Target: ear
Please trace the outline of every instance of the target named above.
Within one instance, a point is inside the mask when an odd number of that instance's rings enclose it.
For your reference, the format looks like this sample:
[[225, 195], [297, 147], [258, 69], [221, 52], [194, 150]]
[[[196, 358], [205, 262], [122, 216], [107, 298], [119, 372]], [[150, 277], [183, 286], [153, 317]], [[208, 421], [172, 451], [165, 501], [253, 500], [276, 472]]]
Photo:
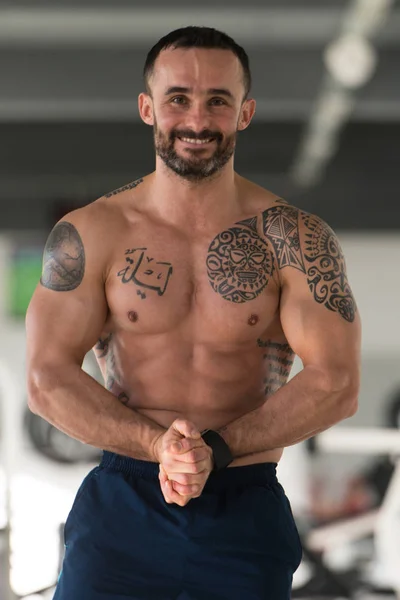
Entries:
[[253, 99], [244, 100], [241, 110], [238, 123], [238, 130], [240, 131], [246, 129], [249, 125], [255, 113], [256, 107], [256, 101]]
[[138, 98], [138, 104], [139, 112], [140, 116], [145, 123], [149, 125], [154, 125], [153, 101], [150, 95], [146, 93], [141, 93]]

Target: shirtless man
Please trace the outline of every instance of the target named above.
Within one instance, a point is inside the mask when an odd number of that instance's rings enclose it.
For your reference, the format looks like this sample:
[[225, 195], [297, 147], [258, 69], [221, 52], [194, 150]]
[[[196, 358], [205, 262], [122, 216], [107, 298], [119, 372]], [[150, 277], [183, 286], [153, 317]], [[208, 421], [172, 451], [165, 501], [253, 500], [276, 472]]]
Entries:
[[[274, 473], [285, 446], [300, 442], [355, 413], [359, 386], [360, 320], [346, 275], [344, 259], [336, 235], [319, 217], [305, 213], [235, 173], [233, 161], [237, 132], [248, 128], [255, 111], [255, 100], [249, 99], [250, 77], [247, 55], [231, 38], [215, 30], [191, 27], [168, 34], [149, 53], [145, 68], [146, 92], [138, 96], [141, 120], [154, 128], [156, 171], [65, 216], [51, 232], [44, 253], [43, 274], [27, 314], [29, 404], [31, 409], [74, 438], [105, 450], [102, 462], [84, 480], [65, 525], [66, 553], [55, 596], [56, 600], [181, 599], [278, 600], [290, 598], [291, 578], [301, 559], [301, 547], [288, 501]], [[104, 388], [81, 369], [83, 357], [93, 347], [105, 380]], [[295, 353], [302, 359], [304, 369], [287, 383]]]

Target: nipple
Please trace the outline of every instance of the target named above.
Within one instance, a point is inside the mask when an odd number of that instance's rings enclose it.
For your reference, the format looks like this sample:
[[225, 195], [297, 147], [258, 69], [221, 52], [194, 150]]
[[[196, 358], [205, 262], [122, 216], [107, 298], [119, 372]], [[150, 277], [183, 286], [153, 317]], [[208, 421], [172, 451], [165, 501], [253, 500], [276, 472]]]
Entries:
[[259, 319], [259, 317], [257, 315], [253, 314], [249, 317], [248, 322], [248, 324], [252, 326], [256, 325], [258, 323]]
[[128, 319], [132, 322], [137, 322], [139, 317], [138, 316], [137, 312], [133, 311], [129, 311], [128, 314]]

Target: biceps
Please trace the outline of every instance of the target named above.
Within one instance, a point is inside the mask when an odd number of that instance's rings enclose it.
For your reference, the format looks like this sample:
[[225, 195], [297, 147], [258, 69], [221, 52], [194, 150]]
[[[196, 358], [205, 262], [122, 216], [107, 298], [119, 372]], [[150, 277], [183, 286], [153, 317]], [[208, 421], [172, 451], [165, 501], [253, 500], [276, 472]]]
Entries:
[[100, 335], [107, 315], [107, 307], [104, 294], [101, 289], [88, 289], [87, 284], [77, 290], [62, 293], [49, 290], [39, 285], [31, 301], [27, 314], [26, 324], [27, 336], [28, 363], [31, 368], [38, 367], [43, 364], [56, 363], [62, 364], [71, 361], [81, 364], [85, 355], [93, 346]]
[[346, 319], [340, 310], [334, 308], [336, 301], [333, 297], [338, 294], [332, 289], [326, 293], [326, 300], [321, 302], [321, 297], [307, 281], [305, 274], [291, 274], [291, 282], [283, 287], [281, 298], [281, 320], [283, 329], [289, 343], [294, 351], [301, 359], [304, 365], [311, 364], [331, 370], [335, 368], [352, 368], [358, 362], [360, 350], [360, 322], [359, 315], [356, 309], [352, 312], [352, 320]]
[[[93, 346], [103, 327], [107, 312], [107, 308], [101, 267], [104, 263], [104, 254], [99, 253], [95, 234], [92, 230], [86, 213], [77, 211], [70, 214], [68, 220], [63, 220], [56, 224], [49, 236], [44, 251], [42, 277], [30, 304], [27, 315], [27, 340], [29, 365], [58, 364], [63, 365], [67, 361], [81, 364], [86, 352]], [[84, 234], [78, 232], [77, 223]]]

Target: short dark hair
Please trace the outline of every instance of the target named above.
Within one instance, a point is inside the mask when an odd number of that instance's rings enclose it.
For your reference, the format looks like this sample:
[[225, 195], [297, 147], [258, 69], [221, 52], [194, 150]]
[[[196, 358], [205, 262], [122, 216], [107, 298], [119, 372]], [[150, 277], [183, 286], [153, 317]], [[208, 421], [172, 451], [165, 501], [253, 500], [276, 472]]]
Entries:
[[181, 48], [193, 48], [224, 49], [232, 51], [238, 58], [242, 66], [244, 74], [245, 98], [248, 96], [251, 86], [251, 75], [248, 56], [245, 50], [240, 46], [228, 35], [218, 30], [208, 27], [190, 26], [172, 31], [162, 38], [152, 47], [147, 56], [143, 73], [147, 92], [150, 92], [149, 79], [153, 75], [155, 62], [161, 51], [170, 48], [176, 49]]

